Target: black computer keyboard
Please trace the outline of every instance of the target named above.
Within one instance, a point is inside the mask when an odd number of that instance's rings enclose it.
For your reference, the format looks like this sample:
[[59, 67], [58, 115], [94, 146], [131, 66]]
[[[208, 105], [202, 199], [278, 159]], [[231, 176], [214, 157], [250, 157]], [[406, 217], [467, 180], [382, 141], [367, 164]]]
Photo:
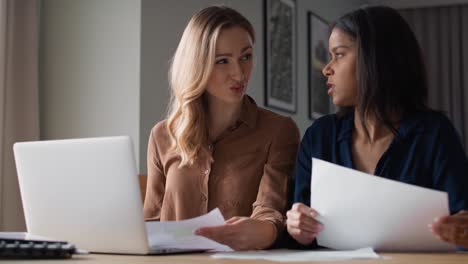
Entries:
[[31, 240], [9, 239], [0, 238], [0, 259], [57, 259], [70, 258], [76, 251], [75, 246], [67, 242], [47, 241]]

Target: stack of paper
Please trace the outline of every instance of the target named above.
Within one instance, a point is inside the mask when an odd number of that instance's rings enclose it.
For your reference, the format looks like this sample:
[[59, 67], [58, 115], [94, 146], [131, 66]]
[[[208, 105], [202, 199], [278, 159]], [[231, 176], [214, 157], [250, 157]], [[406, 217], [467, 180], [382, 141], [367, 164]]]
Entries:
[[335, 261], [340, 260], [363, 259], [377, 259], [380, 257], [370, 248], [365, 248], [352, 251], [303, 251], [281, 250], [259, 251], [234, 252], [230, 253], [219, 253], [211, 255], [213, 258], [222, 259], [230, 259], [253, 260], [265, 260], [281, 262], [291, 262], [314, 261]]

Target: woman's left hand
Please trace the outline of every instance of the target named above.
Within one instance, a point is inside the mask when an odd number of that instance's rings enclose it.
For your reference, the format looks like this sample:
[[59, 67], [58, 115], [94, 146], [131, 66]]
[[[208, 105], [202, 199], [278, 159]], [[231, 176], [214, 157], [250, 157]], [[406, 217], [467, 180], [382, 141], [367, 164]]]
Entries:
[[431, 227], [432, 232], [438, 237], [442, 240], [463, 247], [468, 248], [468, 211], [463, 210], [453, 215], [441, 217], [435, 220]]
[[276, 227], [272, 222], [254, 219], [247, 217], [232, 217], [221, 226], [209, 227], [203, 227], [196, 230], [194, 234], [203, 236], [228, 246], [235, 250], [247, 250], [264, 249], [272, 245], [276, 238]]

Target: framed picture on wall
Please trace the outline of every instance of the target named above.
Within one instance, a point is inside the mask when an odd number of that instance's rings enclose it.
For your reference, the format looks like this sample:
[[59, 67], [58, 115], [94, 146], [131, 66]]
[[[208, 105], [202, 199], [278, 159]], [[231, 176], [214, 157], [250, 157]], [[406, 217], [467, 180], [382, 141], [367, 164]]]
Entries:
[[328, 88], [326, 84], [327, 78], [322, 74], [322, 70], [329, 60], [328, 46], [329, 30], [329, 26], [326, 20], [311, 12], [308, 12], [307, 18], [308, 22], [308, 85], [309, 117], [312, 121], [326, 114], [330, 114], [334, 107], [331, 100], [327, 93]]
[[297, 105], [296, 68], [296, 30], [295, 23], [296, 19], [295, 0], [264, 0], [264, 20], [265, 62], [265, 105], [268, 107], [295, 114]]

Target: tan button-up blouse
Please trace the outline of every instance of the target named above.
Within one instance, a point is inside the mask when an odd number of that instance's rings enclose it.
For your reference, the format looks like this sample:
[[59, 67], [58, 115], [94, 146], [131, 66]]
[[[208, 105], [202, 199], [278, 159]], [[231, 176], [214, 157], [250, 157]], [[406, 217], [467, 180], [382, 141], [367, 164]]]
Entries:
[[148, 178], [146, 195], [144, 205], [144, 215], [146, 220], [181, 220], [202, 215], [217, 207], [226, 219], [236, 216], [249, 216], [255, 219], [260, 219], [270, 221], [276, 225], [278, 233], [283, 228], [287, 200], [288, 178], [292, 177], [300, 136], [296, 125], [291, 119], [258, 107], [251, 97], [245, 96], [238, 125], [228, 130], [209, 146], [214, 160], [213, 164], [201, 159], [189, 167], [178, 168], [180, 157], [168, 149], [172, 146], [166, 126], [166, 121], [162, 121], [155, 125], [151, 131], [148, 146]]

